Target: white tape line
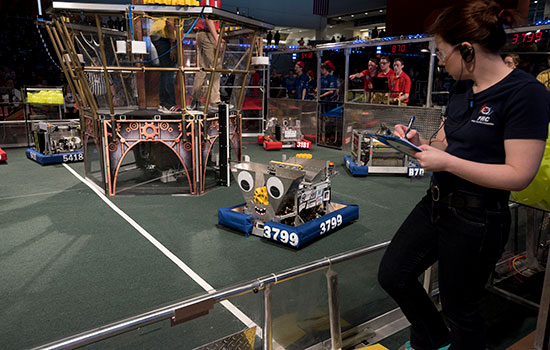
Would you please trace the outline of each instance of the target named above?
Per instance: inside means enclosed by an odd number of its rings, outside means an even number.
[[[67,164],[63,163],[64,167],[82,182],[95,192],[107,205],[123,218],[158,249],[181,269],[205,290],[210,293],[215,291],[211,285],[209,284],[175,255],[171,252],[136,222],[113,203],[92,183],[82,177]],[[229,301],[225,300],[220,303],[243,323],[248,327],[256,326],[257,330],[256,334],[261,338],[261,328],[253,321]],[[258,329],[260,332],[258,335]]]

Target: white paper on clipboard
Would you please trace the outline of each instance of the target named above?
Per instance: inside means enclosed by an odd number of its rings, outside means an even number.
[[[375,134],[371,133],[366,133],[367,136],[372,137],[386,145],[391,147],[411,157],[415,158],[415,152],[422,152],[422,149],[413,144],[408,140],[397,137],[390,135]]]

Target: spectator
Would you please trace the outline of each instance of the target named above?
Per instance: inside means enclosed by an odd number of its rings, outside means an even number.
[[[308,92],[306,98],[306,99],[311,100],[316,99],[317,87],[317,83],[315,79],[315,74],[312,69],[307,72],[308,80],[309,78],[308,85]]]
[[[519,55],[515,54],[507,54],[504,58],[504,63],[509,67],[513,69],[517,68],[518,64],[519,66],[520,60]]]
[[[295,70],[297,74],[296,81],[296,90],[294,96],[295,99],[299,99],[304,100],[306,96],[308,88],[308,83],[309,79],[306,74],[303,73],[304,67],[305,69],[305,65],[302,61],[298,61],[295,66]]]
[[[161,67],[176,67],[177,50],[173,49],[168,52],[176,43],[175,35],[176,35],[173,18],[160,17],[153,21],[150,32],[151,40],[157,51],[159,56],[158,60]],[[163,71],[160,73],[159,92],[159,106],[158,111],[164,113],[170,113],[177,112],[181,109],[176,105],[175,88],[175,81],[176,71]]]
[[[331,61],[327,60],[321,66],[321,83],[320,100],[325,101],[335,101],[337,98],[337,93],[338,85],[337,78],[333,74],[335,70],[335,66]]]
[[[550,68],[540,72],[537,76],[537,80],[543,84],[549,92],[550,90]],[[548,64],[550,67],[550,54],[547,58]]]
[[[275,98],[279,98],[284,97],[283,80],[280,74],[279,75],[274,67],[271,71],[271,75],[270,86],[271,90],[270,93],[270,97]]]
[[[197,33],[196,41],[197,53],[200,70],[195,74],[192,92],[192,99],[191,108],[196,110],[200,103],[202,94],[202,86],[208,72],[202,70],[206,68],[213,68],[220,65],[223,57],[223,51],[219,53],[218,62],[214,62],[215,56],[215,52],[219,38],[218,32],[219,30],[219,23],[210,19],[205,14],[205,20],[197,22],[194,29]],[[217,105],[221,103],[220,90],[220,73],[215,72],[211,81],[212,87],[210,96],[209,107],[217,110]],[[204,6],[208,5],[207,1],[210,5],[214,4],[219,9],[222,1],[218,0],[213,2],[206,0],[201,0],[199,5]]]
[[[378,77],[385,77],[389,79],[389,78],[395,74],[393,70],[393,69],[390,68],[390,61],[388,57],[389,56],[381,56],[380,61],[380,70],[378,73]]]
[[[288,74],[284,81],[286,92],[288,98],[293,98],[296,93],[296,76],[294,70],[290,69]]]
[[[404,66],[404,60],[400,58],[396,58],[394,61],[394,75],[389,78],[390,94],[391,102],[397,104],[401,105],[405,105],[408,103],[411,86],[411,80],[409,76],[403,71]]]
[[[278,46],[280,41],[280,34],[278,30],[277,30],[274,36],[274,42],[275,46]]]
[[[368,69],[364,70],[361,72],[350,75],[349,79],[363,78],[364,84],[364,91],[367,92],[372,91],[373,87],[371,78],[378,76],[378,71],[377,69],[378,63],[377,59],[373,57],[369,59],[368,64]]]

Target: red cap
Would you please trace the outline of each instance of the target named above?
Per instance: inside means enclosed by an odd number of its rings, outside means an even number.
[[[326,60],[324,63],[333,71],[335,71],[335,67],[333,63],[329,60]]]
[[[303,68],[305,67],[305,65],[302,61],[298,61],[296,64]]]
[[[310,69],[307,73],[308,76],[309,74],[312,78],[314,76],[314,72],[311,70]]]

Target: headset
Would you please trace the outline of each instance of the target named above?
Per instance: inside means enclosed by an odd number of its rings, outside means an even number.
[[[473,47],[465,45],[466,44],[462,44],[458,46],[459,51],[463,60],[467,63],[468,63],[472,62],[475,56],[475,52],[473,48]]]

